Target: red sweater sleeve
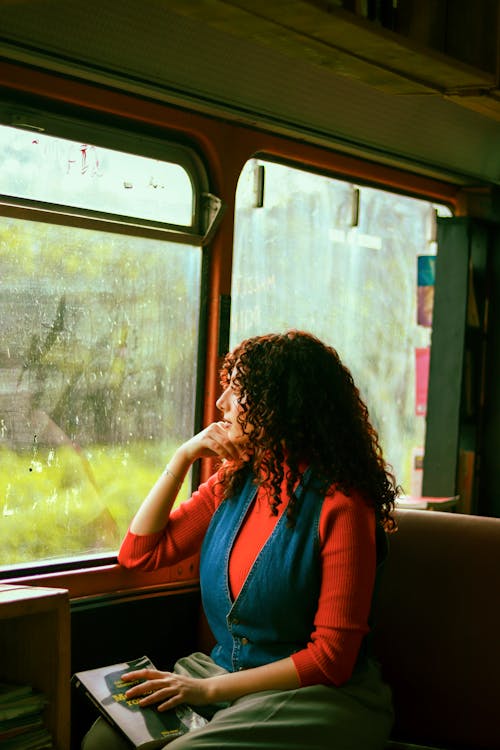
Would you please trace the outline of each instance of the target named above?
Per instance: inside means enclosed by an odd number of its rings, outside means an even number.
[[[198,552],[212,515],[222,500],[217,473],[199,487],[190,498],[182,503],[171,512],[167,526],[160,532],[144,535],[135,535],[129,529],[123,540],[118,555],[119,564],[127,568],[140,568],[144,570],[154,570],[174,564]]]
[[[307,647],[292,656],[302,686],[320,683],[340,685],[346,682],[351,676],[363,637],[369,631],[368,622],[376,570],[375,526],[375,511],[360,497],[354,494],[350,498],[338,492],[325,498],[320,519],[320,539],[322,551],[322,580],[319,600],[312,633]]]

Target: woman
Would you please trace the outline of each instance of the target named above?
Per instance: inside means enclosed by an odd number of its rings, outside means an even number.
[[[135,516],[119,552],[121,565],[151,570],[171,564],[201,550],[200,577],[204,609],[216,642],[210,656],[195,654],[179,661],[172,672],[149,671],[129,673],[129,680],[145,677],[146,681],[128,690],[128,697],[141,697],[141,705],[157,704],[159,711],[184,703],[207,708],[212,717],[207,725],[169,743],[170,750],[193,748],[278,748],[372,750],[384,748],[392,723],[391,695],[369,653],[370,614],[378,567],[386,553],[384,530],[395,527],[391,514],[398,488],[382,457],[378,439],[352,378],[335,351],[311,335],[299,331],[248,338],[225,357],[221,375],[223,392],[216,404],[222,417],[180,446]],[[170,512],[179,488],[193,461],[203,457],[222,459],[221,468],[186,501]],[[122,740],[101,722],[87,736],[83,748],[121,747]]]

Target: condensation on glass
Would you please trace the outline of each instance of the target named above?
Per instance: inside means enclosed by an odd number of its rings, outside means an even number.
[[[231,344],[251,335],[297,328],[312,332],[336,349],[353,374],[381,438],[384,453],[407,494],[420,494],[425,436],[426,390],[432,326],[432,279],[419,277],[419,268],[432,269],[437,250],[435,239],[436,215],[451,215],[446,207],[373,188],[364,187],[269,161],[253,159],[244,166],[237,187],[232,291]]]
[[[0,217],[0,566],[66,557],[96,554],[116,550],[134,512],[160,472],[174,446],[193,433],[201,274],[201,249],[197,246],[88,228],[36,221],[17,214]],[[140,157],[0,127],[1,192],[37,200],[130,214],[178,224],[190,224],[194,198],[191,179],[182,166]]]

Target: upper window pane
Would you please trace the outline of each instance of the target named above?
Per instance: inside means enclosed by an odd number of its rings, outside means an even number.
[[[20,198],[147,220],[183,226],[192,226],[194,205],[193,188],[188,172],[180,164],[143,157],[121,151],[36,133],[8,126],[0,126],[0,152],[2,156],[2,167],[0,171],[0,193]]]
[[[421,494],[422,459],[425,436],[428,367],[432,326],[432,267],[437,248],[434,239],[436,206],[428,202],[352,184],[275,163],[252,159],[243,169],[237,188],[231,322],[231,344],[248,336],[291,328],[308,330],[334,347],[348,366],[368,406],[386,456],[407,494]],[[262,204],[262,168],[265,176]],[[444,207],[438,209],[444,215],[451,213]]]

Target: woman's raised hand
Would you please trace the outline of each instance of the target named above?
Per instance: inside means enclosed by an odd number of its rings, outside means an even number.
[[[212,423],[191,438],[183,445],[183,449],[191,462],[203,457],[217,457],[221,459],[231,459],[238,460],[246,458],[248,449],[247,441],[241,438],[235,439],[230,435],[230,425],[223,421],[219,421]]]

